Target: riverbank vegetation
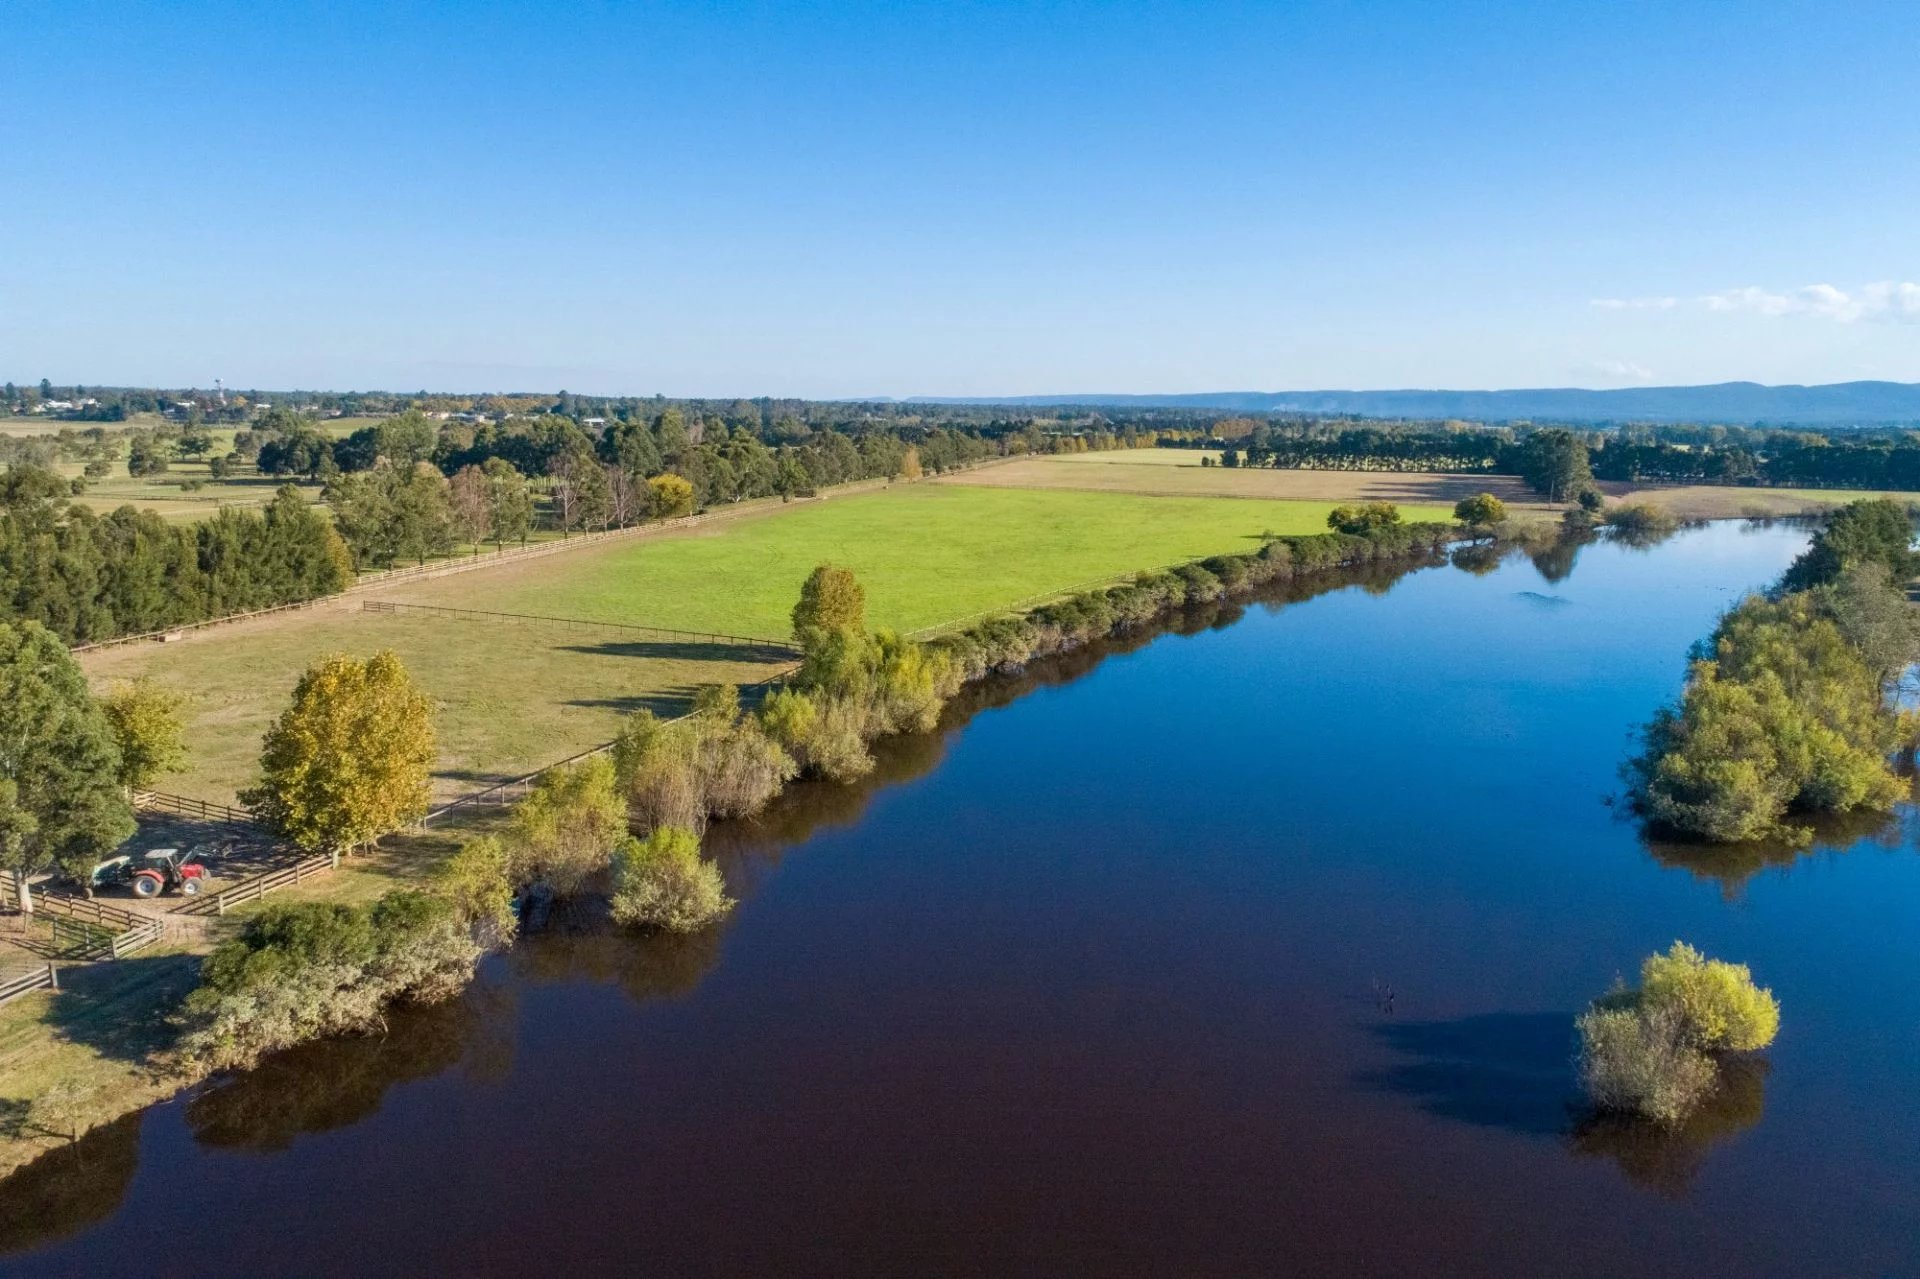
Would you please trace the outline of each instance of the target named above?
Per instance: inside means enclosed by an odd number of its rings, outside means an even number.
[[[1788,821],[1792,815],[1887,809],[1907,792],[1891,765],[1896,753],[1912,747],[1919,725],[1898,710],[1893,695],[1896,678],[1920,653],[1920,632],[1900,585],[1914,569],[1910,516],[1895,503],[1875,499],[1854,504],[1835,516],[1788,571],[1775,595],[1744,599],[1695,650],[1680,704],[1661,710],[1644,732],[1644,751],[1626,766],[1632,802],[1661,831],[1721,843],[1805,833]]]
[[[1581,1042],[1579,1073],[1588,1098],[1597,1110],[1635,1115],[1669,1125],[1685,1119],[1714,1089],[1720,1077],[1720,1060],[1727,1055],[1754,1052],[1771,1045],[1779,1029],[1781,1009],[1770,991],[1756,986],[1747,967],[1709,959],[1687,944],[1676,941],[1666,954],[1650,956],[1643,962],[1639,987],[1620,986],[1596,1002],[1576,1021]]]
[[[470,981],[480,950],[450,904],[424,893],[396,891],[367,908],[326,903],[269,906],[248,922],[240,935],[221,944],[202,964],[200,985],[184,1000],[179,1055],[192,1067],[209,1071],[252,1065],[264,1054],[318,1037],[365,1031],[378,1025],[388,1004],[403,1000],[430,1004],[459,994]]]

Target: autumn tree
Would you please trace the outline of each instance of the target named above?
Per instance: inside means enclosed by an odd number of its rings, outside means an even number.
[[[181,771],[186,758],[185,728],[180,715],[185,699],[181,694],[146,677],[117,683],[100,701],[120,755],[119,782],[130,791],[149,788],[161,773]]]
[[[343,655],[328,656],[309,669],[296,685],[291,706],[269,729],[262,752],[262,781],[240,797],[265,823],[308,851],[350,851],[418,818],[427,810],[435,744],[430,699],[416,687],[397,656],[387,650],[363,661]]]
[[[614,763],[602,754],[543,774],[528,797],[514,809],[509,848],[510,877],[516,882],[543,882],[561,897],[577,894],[591,876],[607,867],[616,847],[627,834],[627,805],[618,788]]]
[[[0,867],[13,873],[16,896],[24,912],[33,909],[27,877],[58,867],[79,878],[135,830],[131,809],[121,783],[121,761],[108,718],[89,692],[84,676],[58,637],[35,622],[0,624]]]
[[[693,513],[695,506],[693,485],[684,477],[671,473],[666,473],[647,480],[649,512],[657,519],[677,518]]]
[[[800,597],[791,614],[794,635],[804,641],[810,633],[847,631],[865,632],[864,589],[850,570],[823,563],[815,568],[803,584]]]
[[[1505,521],[1507,514],[1506,506],[1501,500],[1488,492],[1461,499],[1454,507],[1454,518],[1472,530],[1479,531],[1489,529]]]

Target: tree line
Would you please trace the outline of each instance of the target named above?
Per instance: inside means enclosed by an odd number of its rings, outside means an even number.
[[[282,488],[263,509],[222,508],[213,518],[195,525],[170,524],[154,512],[125,506],[103,516],[72,500],[69,480],[37,466],[15,466],[0,475],[0,621],[40,623],[68,644],[89,643],[327,595],[343,588],[351,578],[351,555],[326,518],[292,488]]]
[[[1770,838],[1804,841],[1812,835],[1800,819],[1824,814],[1890,809],[1908,790],[1891,765],[1894,755],[1915,745],[1917,725],[1896,703],[1899,680],[1920,653],[1920,630],[1903,586],[1920,569],[1909,511],[1892,501],[1877,499],[1853,503],[1835,514],[1771,592],[1743,599],[1693,651],[1685,688],[1677,705],[1662,709],[1644,731],[1644,750],[1625,767],[1634,805],[1657,831],[1723,844]]]

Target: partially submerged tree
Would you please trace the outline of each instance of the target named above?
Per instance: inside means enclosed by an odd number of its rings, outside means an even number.
[[[518,883],[542,882],[559,897],[578,894],[592,876],[608,868],[613,851],[627,832],[627,805],[618,792],[613,761],[601,754],[575,764],[549,770],[536,782],[533,791],[514,810],[508,850],[511,878]]]
[[[0,624],[0,867],[11,872],[22,911],[33,910],[28,877],[58,867],[84,881],[92,866],[133,833],[135,825],[122,782],[122,763],[108,717],[90,694],[84,676],[58,637],[35,622]]]
[[[716,864],[701,857],[699,837],[692,831],[677,827],[660,827],[643,839],[626,839],[616,856],[612,912],[616,921],[629,926],[648,927],[676,933],[691,933],[707,926],[728,912],[736,903],[726,895],[724,880]]]
[[[1639,988],[1620,987],[1597,1002],[1576,1021],[1581,1038],[1580,1075],[1590,1100],[1601,1111],[1627,1112],[1670,1125],[1683,1119],[1713,1090],[1719,1075],[1719,1059],[1728,1054],[1755,1052],[1771,1044],[1779,1029],[1781,1010],[1771,991],[1757,987],[1747,967],[1707,958],[1694,948],[1677,940],[1666,954],[1650,955],[1643,963]]]
[[[261,783],[240,796],[265,823],[308,851],[351,851],[417,819],[427,810],[435,744],[430,700],[416,687],[395,653],[383,651],[364,661],[338,654],[323,659],[300,677],[291,705],[268,731],[263,747]]]
[[[1489,492],[1461,499],[1454,507],[1454,518],[1476,534],[1481,535],[1507,520],[1506,504]]]

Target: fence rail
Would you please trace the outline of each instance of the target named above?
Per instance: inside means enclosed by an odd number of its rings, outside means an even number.
[[[301,884],[316,876],[328,873],[337,868],[338,860],[335,854],[317,854],[284,867],[257,875],[217,893],[200,895],[173,913],[184,916],[224,915],[229,908],[262,898],[269,892]]]
[[[0,1004],[40,989],[58,989],[57,970],[52,962],[35,971],[0,982]]]
[[[206,820],[238,825],[256,825],[257,820],[252,812],[244,808],[161,792],[144,790],[133,792],[134,807],[167,812]]]
[[[546,765],[531,773],[459,797],[423,815],[415,824],[415,829],[427,829],[434,822],[460,809],[479,806],[503,806],[525,798],[539,778],[549,772],[604,753],[612,749],[616,743],[609,741]],[[756,694],[763,696],[773,688],[785,682],[800,665],[795,663],[767,678],[740,689],[744,702]],[[682,714],[669,722],[688,717]]]
[[[612,629],[672,640],[712,644],[725,643],[764,649],[784,655],[794,654],[798,651],[790,641],[758,636],[746,636],[710,631],[698,631],[589,619],[471,609],[394,601],[366,600],[360,604],[363,612],[434,616],[494,621],[547,623]]]
[[[42,891],[33,894],[35,914],[44,914],[53,932],[55,947],[61,946],[60,929],[62,922],[86,931],[73,941],[77,959],[119,959],[161,939],[167,932],[165,920],[143,915],[96,899]],[[18,896],[10,875],[0,875],[0,905],[19,910]]]

